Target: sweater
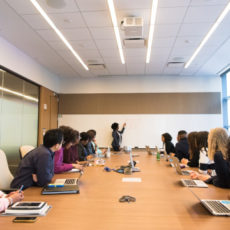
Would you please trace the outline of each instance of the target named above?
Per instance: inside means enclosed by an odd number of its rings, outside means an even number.
[[[226,188],[230,188],[230,162],[224,159],[222,153],[219,151],[217,151],[214,156],[214,162],[215,166],[216,176],[211,177],[211,178],[206,181],[207,183],[211,183],[216,186],[219,187]]]
[[[63,154],[64,148],[62,147],[61,149],[55,152],[54,163],[54,173],[60,173],[71,170],[73,168],[72,164],[63,163]]]

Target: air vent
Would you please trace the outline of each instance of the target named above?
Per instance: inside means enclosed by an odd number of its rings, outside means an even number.
[[[126,37],[137,37],[141,38],[143,35],[143,18],[141,17],[127,17],[123,19],[122,24],[124,32]]]
[[[177,68],[184,67],[185,63],[183,62],[168,62],[167,65],[167,67],[172,68]]]
[[[145,46],[145,40],[142,38],[132,38],[128,39],[124,39],[124,46],[127,48],[144,48]]]
[[[104,70],[105,69],[105,65],[103,64],[89,64],[88,66],[90,70]]]

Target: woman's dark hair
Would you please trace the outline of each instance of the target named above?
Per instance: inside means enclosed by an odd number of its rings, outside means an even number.
[[[119,126],[119,124],[115,122],[115,123],[112,124],[111,127],[113,130],[117,130]]]
[[[89,140],[89,136],[86,132],[82,132],[81,134],[80,132],[80,141],[85,141]]]
[[[94,130],[88,130],[87,133],[89,136],[89,141],[91,141],[95,138],[96,134],[96,131]]]
[[[201,131],[197,133],[196,140],[197,144],[197,148],[199,151],[203,148],[206,148],[204,149],[208,148],[208,136],[209,132],[205,131]]]
[[[189,151],[190,160],[192,159],[194,154],[197,153],[198,150],[197,145],[197,139],[196,141],[197,132],[190,132],[188,135]]]
[[[164,137],[166,143],[167,142],[171,142],[172,141],[172,137],[169,133],[165,133],[161,135]]]
[[[230,137],[228,138],[227,147],[226,160],[229,161],[230,161]]]
[[[62,130],[64,138],[64,141],[63,146],[64,146],[70,143],[75,143],[77,139],[78,137],[79,139],[79,132],[75,130],[74,131],[71,127],[67,126],[60,126],[59,128]]]
[[[45,134],[43,138],[43,144],[46,148],[50,148],[57,144],[61,144],[63,140],[63,133],[61,129],[50,129],[52,130],[48,130]]]

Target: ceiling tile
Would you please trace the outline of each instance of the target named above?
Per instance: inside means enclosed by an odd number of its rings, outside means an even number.
[[[146,59],[146,57],[144,56],[129,56],[127,57],[126,58],[126,62],[127,64],[136,63],[145,63]]]
[[[101,57],[100,53],[96,50],[78,50],[79,55],[83,58],[86,59],[101,58]]]
[[[121,62],[120,57],[116,56],[118,57],[107,57],[104,59],[104,63],[107,65],[108,64],[121,64]]]
[[[115,2],[114,0],[115,9],[119,10],[122,9],[147,9],[151,8],[152,4],[152,0],[142,0],[134,1],[130,2],[130,0],[116,0]]]
[[[86,23],[88,27],[107,27],[112,26],[112,23],[111,18],[108,11],[98,11],[94,12],[82,12],[82,14]]]
[[[104,50],[100,50],[100,52],[103,58],[114,57],[112,58],[120,57],[119,54],[119,53],[118,49],[102,49]]]
[[[19,14],[37,14],[38,12],[31,2],[30,1],[20,0],[6,0],[6,1],[10,6],[11,7]]]
[[[110,39],[114,39],[115,37],[115,36],[114,32],[113,27],[104,27],[102,28],[90,28],[90,30],[92,34],[93,38],[97,40],[98,39],[103,39],[101,40]]]
[[[184,23],[204,23],[209,22],[214,23],[217,19],[221,13],[223,11],[224,7],[223,5],[219,5],[215,6],[214,5],[210,5],[210,6],[190,7],[189,8],[186,15],[184,19]]]
[[[223,4],[225,5],[230,1],[228,0],[191,0],[191,3],[189,3],[193,6],[202,6],[215,5],[219,5]]]
[[[179,33],[178,32],[178,37],[183,36],[181,37],[191,36],[195,36],[204,37],[210,29],[212,25],[212,23],[192,23],[188,24],[184,24],[182,25]]]
[[[188,6],[190,2],[190,0],[172,0],[174,1],[170,0],[161,0],[158,2],[158,6],[159,8],[162,7],[179,7]]]
[[[76,2],[78,6],[81,11],[98,11],[107,10],[107,0],[95,0],[97,1],[93,0],[76,0]]]
[[[167,47],[170,48],[174,44],[176,37],[163,37],[159,38],[154,38],[152,45],[152,49],[154,49],[154,47],[158,48],[159,47],[165,47],[163,48]]]
[[[141,63],[137,64],[138,63],[134,63],[130,64],[127,64],[127,69],[128,75],[143,75],[145,72],[145,63]]]
[[[70,28],[84,27],[85,25],[85,23],[81,15],[81,13],[77,12],[73,12],[75,13],[70,13],[54,14],[50,14],[48,15],[57,27],[61,29]]]
[[[160,25],[159,24],[155,26],[154,39],[156,38],[165,37],[175,37],[177,34],[180,27],[180,24],[174,24],[168,25],[170,24]]]
[[[34,29],[51,29],[50,25],[49,25],[41,15],[37,14],[34,14],[30,15],[24,15],[22,16],[27,23]]]
[[[198,46],[201,42],[203,38],[204,37],[192,37],[189,36],[185,37],[178,37],[175,42],[174,47],[177,48],[185,48],[185,49],[189,47],[198,47]]]
[[[182,22],[186,12],[187,7],[177,7],[173,8],[159,8],[157,12],[156,24],[178,24]]]
[[[108,49],[112,48],[110,49],[115,49],[117,48],[117,44],[115,40],[114,39],[112,40],[95,40],[96,44],[99,49]]]

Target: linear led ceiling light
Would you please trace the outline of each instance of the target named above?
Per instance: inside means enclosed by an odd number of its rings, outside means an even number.
[[[117,44],[119,51],[120,56],[122,64],[125,64],[125,62],[122,46],[119,30],[119,28],[117,22],[116,12],[115,11],[114,4],[113,0],[107,0],[109,7],[110,13],[112,20],[114,30],[116,38]]]
[[[186,64],[185,67],[186,68],[190,67],[189,66],[193,61],[198,54],[206,43],[211,36],[228,13],[230,9],[230,2],[229,2],[221,14],[211,28],[198,47],[195,51],[194,53]]]
[[[146,63],[149,63],[150,61],[151,52],[153,39],[154,29],[155,31],[155,25],[157,13],[158,0],[153,0],[152,3],[151,14],[150,25],[149,32],[148,43],[147,50]]]
[[[38,3],[36,0],[30,0],[31,2],[34,6],[44,18],[47,22],[60,38],[63,42],[76,58],[86,70],[89,70],[87,66],[83,61],[76,51],[75,51],[71,45],[60,31],[53,22],[48,16]]]
[[[4,92],[10,93],[17,96],[22,97],[28,100],[35,101],[33,102],[38,102],[38,99],[30,96],[25,95],[21,93],[11,90],[6,88],[0,87],[0,91],[1,90]]]

